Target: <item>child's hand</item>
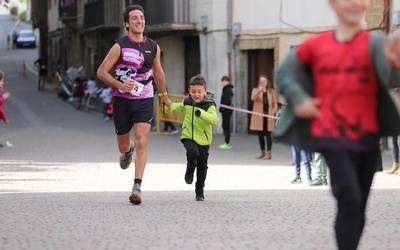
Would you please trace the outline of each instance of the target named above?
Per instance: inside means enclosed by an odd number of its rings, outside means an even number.
[[[10,97],[12,95],[8,92],[7,92],[3,94],[3,98],[6,99]]]
[[[314,98],[308,98],[304,100],[294,108],[294,112],[297,117],[302,118],[316,118],[320,117],[320,113],[317,106],[320,104],[319,100]]]
[[[398,28],[393,34],[389,36],[389,39],[384,52],[387,59],[391,65],[397,68],[400,68],[400,31]]]

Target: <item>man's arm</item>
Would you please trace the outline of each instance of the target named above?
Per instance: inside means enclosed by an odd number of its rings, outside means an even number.
[[[167,96],[164,95],[164,93],[167,93],[165,78],[165,75],[161,64],[160,57],[160,48],[157,44],[157,52],[153,62],[152,71],[153,69],[153,76],[159,92],[162,96],[160,98],[161,103],[163,103],[169,105],[172,103]]]
[[[130,92],[132,90],[134,83],[130,79],[127,83],[122,83],[114,78],[110,73],[110,72],[118,61],[120,56],[120,45],[116,43],[110,50],[109,52],[99,67],[97,71],[97,77],[102,81],[108,85],[126,92]]]
[[[313,98],[304,90],[299,81],[310,81],[313,79],[309,79],[304,66],[298,59],[296,54],[296,50],[292,50],[289,54],[285,60],[281,64],[278,69],[276,73],[275,80],[277,84],[279,92],[288,100],[289,107],[293,107],[294,112],[297,117],[306,118],[319,117],[320,115],[318,108],[319,101]]]

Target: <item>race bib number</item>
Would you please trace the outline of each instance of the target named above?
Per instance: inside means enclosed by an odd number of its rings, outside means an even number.
[[[135,84],[132,89],[130,93],[135,96],[139,96],[142,92],[144,89],[144,85],[136,81],[135,80]]]

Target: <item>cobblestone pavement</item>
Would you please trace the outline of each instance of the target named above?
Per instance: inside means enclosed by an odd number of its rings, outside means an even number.
[[[332,227],[334,210],[334,203],[327,190],[274,190],[251,190],[247,191],[207,191],[205,202],[194,202],[193,192],[147,192],[144,205],[138,206],[128,205],[126,192],[3,194],[1,195],[0,212],[2,223],[0,234],[0,249],[219,249],[335,249]],[[398,209],[400,205],[398,190],[373,190],[368,213],[369,217],[360,249],[397,249],[400,244]]]

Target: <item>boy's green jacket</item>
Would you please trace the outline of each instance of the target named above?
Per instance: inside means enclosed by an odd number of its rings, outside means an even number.
[[[172,111],[177,112],[184,112],[185,115],[182,127],[181,135],[181,139],[189,139],[195,141],[199,145],[205,146],[211,144],[212,140],[212,125],[218,124],[218,118],[216,110],[216,105],[214,100],[210,97],[206,97],[203,101],[199,103],[195,103],[192,98],[189,96],[184,98],[183,102],[179,103],[173,103],[171,107]],[[199,115],[197,117],[196,113]]]
[[[274,137],[280,141],[308,150],[313,151],[315,147],[311,131],[310,120],[297,118],[294,114],[293,109],[296,105],[302,102],[305,98],[313,96],[313,81],[311,69],[304,66],[299,60],[294,49],[282,63],[278,69],[275,78],[280,94],[287,98],[288,106],[283,113],[277,127],[274,129]],[[384,55],[384,50],[387,40],[387,36],[381,32],[371,32],[371,36],[369,42],[369,50],[373,66],[378,83],[378,104],[377,113],[379,128],[379,136],[394,136],[400,134],[400,109],[394,93],[389,89],[392,87],[398,87],[400,84],[400,71],[390,66]]]

